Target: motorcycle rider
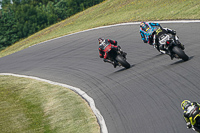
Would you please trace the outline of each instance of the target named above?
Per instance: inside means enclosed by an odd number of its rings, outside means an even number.
[[[152,45],[152,37],[151,39],[152,36],[151,35],[155,29],[154,27],[159,26],[157,27],[161,27],[162,26],[158,23],[155,23],[145,22],[144,21],[140,23],[140,34],[142,39],[144,43],[148,43],[148,44]]]
[[[184,100],[181,104],[181,108],[183,109],[184,116],[183,116],[186,122],[187,128],[194,128],[192,129],[198,132],[200,132],[200,119],[199,115],[200,111],[200,104],[196,102],[192,102],[188,100]]]
[[[120,46],[117,46],[117,41],[109,39],[99,38],[98,37],[99,45],[99,54],[100,58],[104,58],[104,62],[107,62],[113,64],[113,65],[115,69],[118,63],[115,61],[111,61],[113,60],[108,59],[108,53],[111,48],[115,48],[121,51],[122,51]],[[127,53],[123,52],[123,53],[125,57]]]
[[[163,35],[166,34],[171,33],[169,34],[175,35],[175,40],[179,47],[183,50],[184,50],[184,45],[182,45],[178,39],[178,37],[176,35],[176,31],[168,28],[164,28],[160,27],[160,28],[153,32],[152,35],[151,34],[153,40],[152,41],[154,46],[158,51],[162,53],[167,54],[171,57],[172,60],[174,57],[165,47],[165,45],[163,45],[159,44],[159,39],[162,38]]]

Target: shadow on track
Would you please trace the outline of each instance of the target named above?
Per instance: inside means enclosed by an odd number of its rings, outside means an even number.
[[[145,60],[139,63],[138,64],[142,63],[155,58],[156,57],[158,57],[163,55],[165,55],[161,53],[157,55],[156,55]],[[115,73],[121,72],[132,68],[133,67],[137,65],[133,64],[129,67],[131,68],[125,69],[127,68],[123,68],[114,72]]]
[[[186,61],[180,60],[176,62],[171,64],[172,65],[174,65],[186,62],[192,59],[194,56],[190,56],[192,57],[188,57],[190,58]]]
[[[115,73],[127,70],[131,68],[135,66],[134,64],[130,66],[130,68],[126,69],[127,68],[123,68],[119,70],[114,72]]]

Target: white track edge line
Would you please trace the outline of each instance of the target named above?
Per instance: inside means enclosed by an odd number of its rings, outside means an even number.
[[[103,26],[98,27],[86,30],[85,30],[78,32],[66,35],[52,39],[45,41],[28,47],[31,47],[44,43],[54,40],[69,36],[85,32],[94,30],[106,28],[118,26],[130,25],[134,25],[142,23],[140,22],[130,22],[128,23],[123,23],[111,25]],[[200,20],[173,20],[169,21],[150,21],[148,22],[161,23],[200,23]]]
[[[0,73],[0,75],[6,75],[20,77],[28,78],[37,80],[49,83],[50,84],[56,85],[68,88],[73,91],[79,95],[88,102],[89,105],[94,113],[96,117],[100,127],[101,133],[108,133],[107,127],[106,126],[105,121],[99,110],[96,108],[94,100],[83,91],[81,89],[68,85],[56,82],[55,82],[48,80],[36,77],[31,76],[21,75],[10,73]]]

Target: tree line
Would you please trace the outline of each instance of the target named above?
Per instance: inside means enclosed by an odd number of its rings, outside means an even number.
[[[67,18],[75,14],[99,3],[105,0],[2,0],[0,3],[1,7],[0,12],[0,50],[1,50],[13,44],[21,39],[22,39],[31,35],[49,26]]]

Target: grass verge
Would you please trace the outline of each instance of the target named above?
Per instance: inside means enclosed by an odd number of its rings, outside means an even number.
[[[66,88],[59,86],[53,85],[43,82],[37,80],[18,77],[10,76],[0,76],[0,131],[2,133],[7,133],[11,132],[20,133],[42,133],[46,132],[51,133],[85,133],[96,133],[101,132],[95,116],[90,108],[86,102],[78,95],[72,91]]]
[[[105,0],[105,1],[88,9],[60,22],[49,27],[41,31],[36,33],[29,37],[20,41],[5,49],[0,52],[0,57],[2,57],[16,52],[38,43],[54,38],[73,33],[84,30],[101,26],[119,23],[125,22],[142,21],[160,20],[195,19],[200,19],[200,4],[199,0]]]

